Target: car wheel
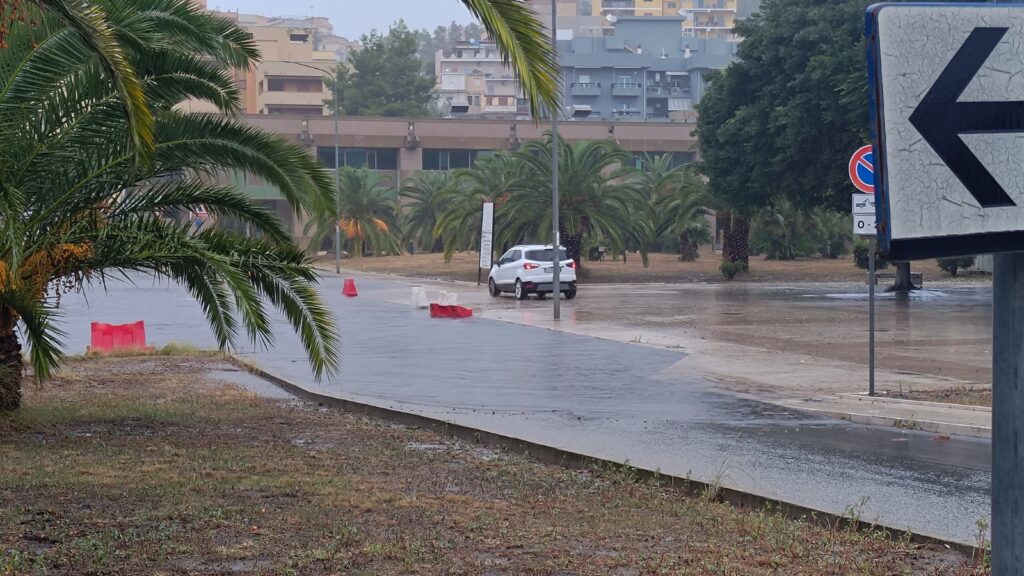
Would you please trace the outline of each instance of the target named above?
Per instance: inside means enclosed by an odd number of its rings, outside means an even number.
[[[488,288],[489,292],[492,297],[499,297],[501,293],[500,289],[497,286],[493,278],[490,278],[488,282]]]
[[[575,286],[571,286],[567,292],[565,294],[565,298],[568,300],[573,300],[577,295],[577,289]]]
[[[527,295],[523,286],[521,280],[517,279],[515,283],[514,293],[517,300],[524,300],[527,296]]]

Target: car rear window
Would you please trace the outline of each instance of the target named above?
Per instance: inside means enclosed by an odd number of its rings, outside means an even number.
[[[531,250],[526,252],[526,259],[541,262],[552,262],[553,250],[551,249],[546,249],[544,250]],[[560,252],[560,260],[568,260],[566,252],[563,248]]]

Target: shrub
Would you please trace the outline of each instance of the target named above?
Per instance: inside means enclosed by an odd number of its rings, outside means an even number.
[[[964,257],[946,258],[937,259],[938,267],[944,271],[949,272],[951,276],[956,277],[960,269],[965,269],[974,266],[976,260],[975,256],[968,256]]]
[[[806,213],[797,208],[788,200],[781,197],[755,217],[751,234],[751,252],[765,255],[768,260],[790,260],[813,253],[816,249],[816,241],[810,220]]]
[[[854,262],[857,267],[866,270],[869,266],[869,252],[873,245],[870,241],[858,239],[854,243],[853,250]],[[884,259],[876,251],[875,265],[877,270],[886,269],[889,265],[889,261]]]
[[[817,208],[811,211],[810,218],[813,230],[817,250],[822,257],[834,259],[848,253],[850,241],[850,216],[832,210],[821,208]]]
[[[741,262],[723,261],[720,266],[720,270],[724,278],[728,280],[734,279],[736,275],[745,269],[745,265]]]

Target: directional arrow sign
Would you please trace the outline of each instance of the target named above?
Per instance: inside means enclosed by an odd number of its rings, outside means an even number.
[[[896,260],[1024,250],[1024,42],[1024,6],[944,4],[881,4],[868,9],[869,66],[879,238],[883,252]]]
[[[1005,35],[1009,28],[975,28],[909,118],[912,124],[982,207],[1013,206],[1013,202],[1002,187],[962,140],[960,134],[1019,132],[1024,130],[1024,101],[1002,102],[958,102],[959,98]]]

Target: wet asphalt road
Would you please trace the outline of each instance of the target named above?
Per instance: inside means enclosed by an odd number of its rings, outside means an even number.
[[[277,323],[276,346],[271,350],[239,350],[271,372],[328,393],[441,418],[558,447],[705,481],[719,479],[725,485],[835,513],[855,508],[862,519],[935,536],[972,542],[978,518],[989,518],[990,442],[972,439],[941,440],[930,434],[864,426],[816,417],[729,394],[700,379],[661,373],[682,358],[681,353],[477,318],[458,321],[431,319],[426,312],[373,299],[373,291],[395,290],[395,283],[360,279],[360,298],[341,298],[339,278],[325,278],[322,288],[342,328],[342,372],[330,381],[314,383],[297,339],[282,322]],[[150,344],[184,341],[205,347],[216,344],[198,306],[183,290],[141,279],[133,286],[118,282],[64,299],[68,351],[79,354],[88,343],[89,320],[117,323],[145,319]]]

